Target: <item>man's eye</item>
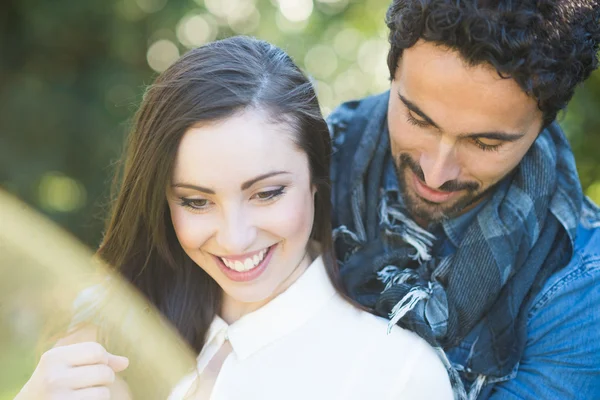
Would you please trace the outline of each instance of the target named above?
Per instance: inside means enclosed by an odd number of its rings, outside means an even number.
[[[493,141],[492,140],[493,144],[489,142],[484,139],[480,139],[474,138],[473,143],[481,149],[485,151],[496,151],[501,147],[502,143],[503,142]]]
[[[413,116],[409,110],[407,113],[407,121],[411,124],[420,127],[428,127],[429,125],[429,123],[425,121],[418,119]]]

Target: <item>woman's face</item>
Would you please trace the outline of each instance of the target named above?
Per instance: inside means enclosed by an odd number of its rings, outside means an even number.
[[[314,211],[314,189],[311,182],[307,155],[293,142],[294,135],[288,125],[269,122],[262,111],[248,110],[225,120],[194,126],[184,134],[177,152],[171,184],[166,191],[172,222],[180,244],[189,257],[212,277],[224,291],[225,300],[246,303],[266,302],[287,288],[308,265],[307,246],[313,223]]]

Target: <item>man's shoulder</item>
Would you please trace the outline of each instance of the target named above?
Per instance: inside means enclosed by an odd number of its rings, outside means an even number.
[[[371,99],[381,96],[383,94],[377,94],[379,95],[370,96],[358,99],[351,100],[341,104],[332,111],[327,118],[328,122],[336,123],[342,121],[350,119],[354,116],[358,108],[363,104]]]
[[[583,206],[581,212],[580,221],[577,227],[577,231],[575,241],[574,258],[579,257],[581,265],[588,268],[600,268],[600,208],[590,199],[584,196]]]
[[[584,197],[584,201],[582,209],[581,218],[581,222],[582,228],[596,232],[600,231],[600,207],[587,197]]]
[[[360,140],[374,108],[381,105],[382,102],[387,102],[389,95],[389,91],[383,93],[343,103],[334,110],[326,119],[332,141],[333,158],[332,163],[334,166],[340,162],[341,151],[343,148],[346,160],[352,159],[353,152]]]
[[[333,110],[333,111],[326,119],[332,133],[334,135],[336,130],[330,128],[341,125],[345,126],[353,119],[361,115],[361,111],[370,106],[378,103],[389,96],[389,91],[387,91],[382,93],[343,103]]]
[[[548,280],[528,311],[527,332],[527,343],[518,368],[509,377],[517,377],[495,387],[496,393],[532,393],[538,391],[538,398],[598,398],[600,355],[600,315],[597,311],[600,303],[600,210],[590,200],[585,199],[577,231],[573,255],[568,265],[558,271]],[[491,398],[504,398],[503,394],[499,394]]]
[[[585,290],[600,287],[598,283],[600,279],[600,208],[589,199],[585,197],[580,220],[577,230],[573,255],[568,265],[552,275],[538,294],[530,310],[530,317],[550,303],[565,302],[566,307],[573,297],[578,296]],[[600,291],[598,291],[598,298],[593,301],[600,306]]]

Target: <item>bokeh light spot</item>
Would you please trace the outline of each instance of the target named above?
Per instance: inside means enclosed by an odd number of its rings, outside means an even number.
[[[227,19],[231,18],[236,19],[243,19],[249,17],[252,13],[255,6],[255,0],[205,0],[204,4],[208,11],[216,16]]]
[[[361,33],[357,30],[353,28],[347,28],[340,31],[335,37],[333,41],[333,45],[335,50],[339,56],[349,60],[356,60],[358,48],[363,39]]]
[[[275,18],[276,24],[278,29],[283,32],[288,33],[298,33],[302,31],[306,28],[308,24],[308,20],[292,21],[288,19],[279,11],[278,11]]]
[[[360,67],[364,72],[378,74],[381,70],[381,65],[385,65],[388,50],[388,46],[387,42],[379,39],[373,39],[365,42],[361,45],[358,54],[358,63]]]
[[[85,204],[87,195],[84,186],[74,179],[57,172],[47,172],[41,179],[38,186],[38,200],[41,207],[48,211],[55,212],[70,212],[78,210]]]
[[[389,44],[384,39],[373,39],[365,42],[360,46],[358,53],[358,64],[362,71],[369,75],[371,78],[371,85],[370,92],[377,92],[389,89],[389,72],[386,61],[389,48]]]
[[[177,26],[176,32],[178,40],[185,46],[190,48],[200,46],[213,40],[216,38],[218,31],[217,25],[210,15],[189,14],[181,19]]]
[[[147,62],[150,67],[157,72],[162,72],[165,70],[174,62],[179,58],[179,51],[176,45],[169,40],[163,39],[155,42],[149,47],[147,54]]]
[[[230,27],[233,31],[239,34],[248,34],[258,29],[260,24],[260,19],[261,17],[259,12],[254,5],[250,3],[246,3],[246,10],[240,13],[233,13],[229,15],[227,19]]]
[[[338,64],[337,57],[333,48],[325,45],[316,45],[308,51],[304,59],[304,64],[309,73],[320,79],[325,79],[331,76],[337,68]]]
[[[284,17],[290,21],[295,22],[299,22],[307,20],[313,12],[313,0],[279,0],[279,9],[281,13]]]
[[[351,67],[351,68],[337,76],[333,86],[336,97],[336,103],[341,103],[346,101],[364,96],[368,91],[370,84],[370,74],[366,74],[356,67]]]

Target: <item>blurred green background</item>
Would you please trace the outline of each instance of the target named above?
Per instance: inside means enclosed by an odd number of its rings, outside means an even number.
[[[386,90],[388,86],[386,65],[387,31],[383,20],[389,0],[3,0],[0,4],[0,185],[42,212],[92,248],[100,241],[114,162],[118,159],[131,118],[146,87],[154,77],[188,49],[213,40],[237,34],[249,34],[272,42],[285,49],[315,81],[325,115],[341,102]],[[577,92],[567,111],[559,118],[574,148],[584,191],[600,204],[600,72],[596,72]],[[11,358],[16,364],[10,371],[0,370],[0,400],[10,399],[30,371],[34,358],[21,348],[0,355],[0,366]]]
[[[389,0],[54,0],[4,0],[0,6],[1,51],[0,62],[0,185],[43,212],[94,248],[100,239],[114,161],[118,159],[128,125],[146,85],[150,84],[155,76],[189,48],[220,38],[236,34],[251,34],[282,46],[315,79],[325,115],[340,102],[385,90],[388,86],[385,58],[387,50],[386,29],[383,19]],[[567,112],[561,118],[575,151],[583,187],[596,202],[600,202],[600,73],[596,72],[578,91]]]

